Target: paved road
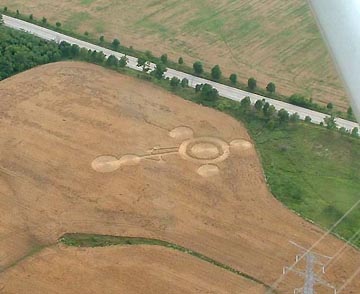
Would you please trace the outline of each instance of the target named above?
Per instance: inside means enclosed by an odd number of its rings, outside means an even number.
[[[272,105],[274,105],[277,110],[286,109],[290,114],[297,112],[302,120],[307,116],[311,116],[312,122],[318,124],[323,121],[326,116],[325,114],[304,108],[280,101],[272,99],[238,89],[218,83],[194,76],[183,72],[168,68],[165,76],[171,78],[175,76],[180,79],[187,78],[191,87],[194,87],[198,84],[208,83],[218,90],[221,96],[237,101],[241,101],[244,97],[249,96],[253,104],[260,99],[264,99]],[[113,55],[120,59],[124,54],[113,51],[75,38],[47,29],[18,19],[3,15],[4,23],[7,26],[18,30],[22,30],[33,34],[47,40],[54,40],[57,42],[65,41],[71,44],[76,44],[79,46],[84,48],[103,52],[106,56]],[[355,127],[359,127],[359,124],[353,122],[338,118],[337,123],[339,127],[344,127],[348,130],[352,130]],[[127,66],[130,68],[141,71],[143,69],[137,66],[137,58],[128,56],[129,62]],[[153,69],[155,65],[151,63],[150,68]]]

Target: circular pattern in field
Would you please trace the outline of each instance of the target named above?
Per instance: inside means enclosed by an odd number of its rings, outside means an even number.
[[[196,143],[192,146],[190,151],[193,156],[200,159],[207,159],[211,158],[212,159],[217,158],[220,154],[221,151],[220,151],[216,145],[211,143],[205,142],[199,142],[201,143]]]
[[[131,166],[139,164],[141,160],[140,156],[134,155],[125,155],[118,159],[113,156],[102,156],[98,157],[93,161],[91,165],[94,170],[98,172],[107,173],[112,172],[120,168],[120,166]]]
[[[106,173],[115,171],[116,170],[120,167],[120,164],[117,158],[113,156],[101,156],[99,157],[98,157],[93,161],[91,165],[94,170],[98,172]]]
[[[198,174],[203,177],[211,177],[216,175],[219,174],[219,169],[216,165],[210,164],[205,164],[207,165],[202,165],[197,171]]]
[[[185,141],[180,145],[179,152],[180,155],[183,159],[193,161],[198,163],[207,164],[215,163],[223,161],[228,157],[230,153],[229,146],[226,142],[220,139],[212,137],[198,137],[200,138],[190,139]]]
[[[193,130],[190,128],[185,126],[181,126],[176,128],[169,132],[169,136],[175,139],[182,140],[184,140],[192,138],[194,134]]]
[[[230,142],[230,147],[233,149],[238,150],[242,150],[240,151],[251,149],[253,147],[252,143],[246,140],[242,139],[237,139]]]
[[[130,155],[125,155],[121,157],[118,161],[119,161],[120,166],[124,165],[129,166],[131,166],[139,164],[142,158],[136,155],[128,154]]]

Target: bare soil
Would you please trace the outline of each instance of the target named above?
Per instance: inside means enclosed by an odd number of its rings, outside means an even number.
[[[175,243],[199,252],[270,284],[281,276],[283,266],[291,264],[298,250],[290,244],[291,240],[308,247],[324,233],[321,229],[301,219],[273,198],[268,190],[256,151],[246,130],[239,122],[224,114],[186,101],[149,83],[115,73],[97,66],[74,62],[63,62],[39,67],[0,82],[1,103],[0,108],[0,283],[8,293],[16,293],[33,286],[33,293],[49,293],[52,285],[64,286],[62,293],[78,293],[60,280],[76,281],[79,288],[88,286],[90,281],[94,287],[104,286],[109,293],[119,293],[118,289],[137,277],[133,274],[144,259],[142,276],[149,271],[149,261],[154,262],[153,271],[157,274],[156,285],[149,279],[135,280],[143,284],[126,287],[132,294],[150,287],[157,294],[170,285],[178,284],[177,292],[188,289],[181,276],[205,289],[218,293],[220,288],[231,294],[238,280],[240,291],[251,284],[239,277],[229,278],[224,272],[223,287],[210,282],[219,269],[165,249],[125,249],[118,247],[80,250],[52,247],[29,257],[39,246],[55,244],[61,235],[67,232],[76,232],[156,238]],[[360,260],[359,252],[350,247],[331,264],[324,278],[340,287],[358,267]],[[136,164],[120,165],[118,169],[102,172],[95,170],[91,163],[100,156],[110,156],[119,159],[129,154],[142,158]],[[179,147],[187,140],[197,143],[198,137],[202,143],[212,144],[220,150],[218,158],[213,159],[213,147],[208,155],[201,150],[200,157],[210,157],[192,160],[188,157],[199,155],[186,151],[187,156],[180,156]],[[334,255],[345,243],[329,235],[315,248],[324,255]],[[287,293],[303,283],[296,275],[287,275],[279,287],[280,293]],[[360,287],[360,279],[354,279],[347,289],[347,293],[355,293]],[[114,264],[124,259],[131,264],[130,269]],[[198,268],[202,277],[198,279],[193,270]],[[151,250],[161,251],[157,259]],[[162,270],[171,259],[168,270]],[[323,288],[318,293],[325,294],[327,289]],[[124,281],[119,282],[119,276],[124,276]],[[178,127],[183,127],[179,131],[171,132]],[[114,275],[109,274],[114,267]]]

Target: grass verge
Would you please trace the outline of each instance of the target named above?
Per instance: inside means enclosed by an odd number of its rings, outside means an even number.
[[[68,246],[83,247],[101,247],[112,246],[139,245],[160,246],[168,248],[179,251],[183,253],[188,254],[206,262],[240,276],[246,279],[256,283],[262,285],[269,290],[270,286],[263,282],[247,274],[237,270],[227,265],[217,261],[200,253],[176,244],[157,239],[136,237],[111,236],[107,235],[84,234],[80,233],[72,233],[63,235],[59,240],[62,243]]]

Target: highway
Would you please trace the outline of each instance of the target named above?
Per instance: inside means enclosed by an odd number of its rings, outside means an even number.
[[[298,113],[301,119],[305,119],[306,116],[312,117],[311,118],[312,123],[318,124],[324,121],[324,118],[328,115],[311,110],[255,94],[238,89],[205,79],[169,68],[168,69],[164,76],[171,78],[175,76],[180,79],[187,78],[191,87],[194,87],[198,84],[209,84],[218,90],[220,95],[226,98],[237,101],[241,101],[244,97],[249,96],[252,103],[263,99],[270,104],[274,106],[277,110],[286,109],[291,114]],[[62,34],[24,21],[4,15],[3,14],[4,24],[9,27],[27,32],[47,40],[53,40],[57,42],[65,41],[71,44],[76,44],[81,47],[92,50],[101,51],[107,56],[113,55],[120,59],[124,54],[102,47]],[[350,131],[355,127],[359,128],[359,124],[354,122],[338,118],[336,120],[338,128],[343,127]],[[131,68],[142,72],[142,68],[137,66],[137,57],[127,56],[129,61],[127,65],[130,69]],[[152,69],[156,66],[151,63],[150,68]]]

